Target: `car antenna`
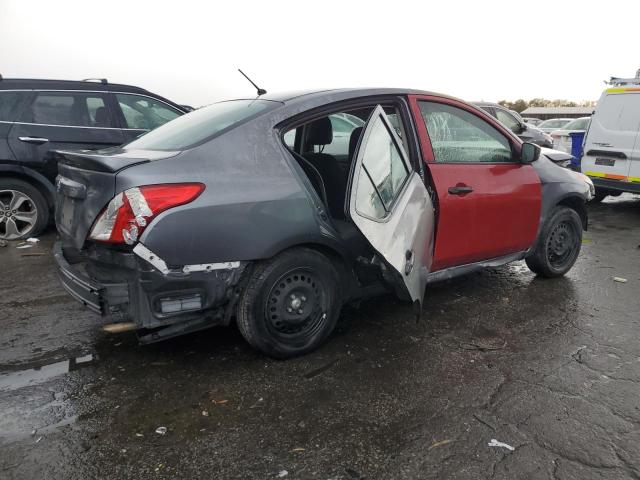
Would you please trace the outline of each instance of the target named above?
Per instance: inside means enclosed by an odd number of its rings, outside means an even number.
[[[238,71],[254,86],[257,90],[257,95],[259,96],[264,95],[268,92],[267,91],[257,86],[242,70],[238,68]]]

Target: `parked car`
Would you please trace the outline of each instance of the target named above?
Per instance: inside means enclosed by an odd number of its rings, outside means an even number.
[[[542,120],[537,118],[529,117],[523,117],[524,122],[528,124],[533,126],[538,127],[541,122],[542,124]]]
[[[553,149],[561,151],[571,153],[572,143],[571,133],[580,132],[585,132],[589,127],[591,117],[581,117],[565,124],[563,128],[554,131],[550,134],[553,140]]]
[[[549,134],[556,130],[561,129],[568,123],[574,119],[568,118],[555,118],[553,119],[549,119],[542,122],[536,127],[544,132]]]
[[[595,200],[600,201],[609,195],[617,196],[624,192],[640,193],[640,77],[626,79],[612,79],[612,85],[603,92],[593,115],[584,143],[584,154],[581,161],[582,172],[591,177],[596,187]]]
[[[54,205],[54,185],[57,169],[52,151],[59,148],[99,149],[122,144],[185,113],[185,108],[141,88],[109,82],[5,79],[0,78],[0,208],[6,212],[0,219],[0,239],[11,240],[37,235],[48,225]]]
[[[143,344],[216,325],[228,325],[233,317],[246,340],[263,353],[282,359],[315,350],[333,332],[343,304],[390,290],[420,308],[427,283],[522,259],[543,278],[566,274],[580,253],[582,230],[587,224],[586,203],[594,187],[586,176],[557,166],[534,144],[524,142],[486,112],[460,100],[427,92],[392,89],[350,89],[275,95],[216,103],[171,122],[118,149],[94,152],[60,152],[56,221],[61,240],[55,247],[55,257],[64,287],[72,296],[97,313],[108,317],[109,330],[136,329]],[[365,122],[352,130],[348,144],[340,143],[342,151],[329,154],[323,149],[334,141],[332,117],[349,115]],[[346,171],[337,156],[346,157]]]
[[[533,126],[526,124],[520,115],[498,104],[486,102],[474,102],[475,105],[484,110],[497,119],[506,126],[522,140],[525,142],[531,142],[543,147],[552,148],[552,140],[550,136]]]

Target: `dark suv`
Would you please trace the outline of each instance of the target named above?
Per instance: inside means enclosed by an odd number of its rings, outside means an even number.
[[[508,109],[496,103],[484,102],[474,102],[474,105],[482,109],[497,119],[514,133],[524,142],[528,142],[536,144],[542,147],[553,148],[553,142],[550,135],[532,125],[526,123],[522,117],[517,112]]]
[[[54,204],[54,181],[58,170],[52,151],[59,149],[83,149],[96,150],[127,143],[145,132],[155,128],[187,112],[186,108],[138,87],[109,83],[105,80],[93,81],[77,81],[6,79],[0,78],[0,239],[12,240],[37,235],[49,222]]]

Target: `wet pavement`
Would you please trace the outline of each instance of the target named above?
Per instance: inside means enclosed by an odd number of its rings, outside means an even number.
[[[428,289],[422,322],[416,323],[410,307],[387,296],[363,303],[359,310],[347,309],[333,338],[317,352],[290,361],[274,361],[251,351],[235,328],[217,328],[151,346],[138,346],[132,334],[108,335],[100,331],[98,318],[72,301],[58,284],[49,252],[55,235],[50,231],[33,248],[0,247],[0,479],[180,478],[403,479],[639,479],[640,471],[640,196],[625,195],[589,207],[591,222],[578,263],[565,279],[537,280],[521,262],[432,286]],[[507,445],[489,446],[493,439]]]

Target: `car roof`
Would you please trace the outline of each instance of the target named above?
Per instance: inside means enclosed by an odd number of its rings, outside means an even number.
[[[389,88],[342,88],[338,89],[327,89],[305,90],[280,92],[273,94],[267,94],[260,97],[261,99],[281,102],[285,104],[290,104],[315,100],[325,97],[337,95],[344,98],[352,98],[381,95],[407,95],[411,94],[428,95],[450,98],[454,98],[449,96],[433,92],[415,89]]]
[[[126,92],[149,94],[150,92],[142,88],[124,84],[110,83],[106,81],[80,80],[65,80],[43,79],[4,78],[0,80],[0,89],[51,89],[105,91],[111,91],[120,90]]]

